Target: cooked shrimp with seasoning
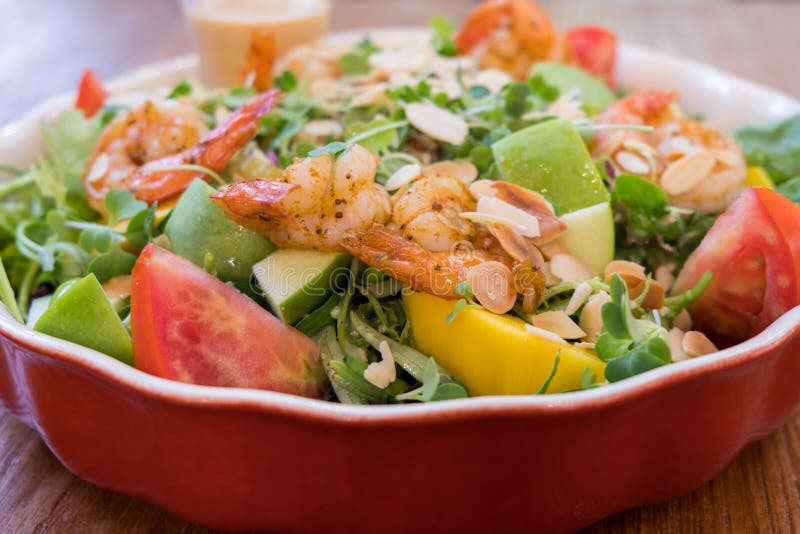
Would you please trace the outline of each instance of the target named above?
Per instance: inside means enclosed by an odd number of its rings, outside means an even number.
[[[323,155],[299,159],[285,170],[280,181],[255,180],[235,183],[213,195],[212,199],[232,218],[243,226],[258,231],[279,246],[323,250],[342,250],[342,240],[347,232],[370,229],[373,225],[385,223],[391,212],[388,192],[382,185],[375,183],[376,159],[374,155],[359,145],[351,145],[345,154],[334,160],[330,155]]]
[[[206,132],[205,118],[201,111],[185,100],[157,104],[149,101],[141,107],[124,113],[105,128],[87,162],[84,184],[90,205],[104,214],[103,198],[111,189],[126,189],[132,191],[136,197],[149,203],[169,198],[181,192],[196,178],[209,178],[209,173],[221,173],[233,156],[257,133],[260,118],[270,111],[278,101],[279,93],[273,90],[254,97],[232,113],[216,129]]]
[[[743,188],[747,172],[744,156],[738,143],[701,122],[687,117],[678,106],[678,95],[674,92],[653,90],[635,93],[618,101],[596,117],[596,123],[606,125],[629,125],[652,127],[651,131],[629,130],[610,130],[597,132],[593,152],[594,157],[610,157],[621,172],[644,177],[658,184],[667,194],[673,205],[711,213],[722,212]]]

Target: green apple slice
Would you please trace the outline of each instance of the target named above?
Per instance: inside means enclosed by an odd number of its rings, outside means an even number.
[[[567,224],[567,230],[557,239],[567,250],[595,273],[602,274],[607,264],[613,260],[615,249],[615,230],[612,210],[610,204],[606,202],[571,212],[560,217]]]

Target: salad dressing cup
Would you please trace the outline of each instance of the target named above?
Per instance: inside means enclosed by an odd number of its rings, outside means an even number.
[[[213,87],[237,85],[244,58],[254,30],[274,34],[276,43],[276,55],[280,56],[296,46],[312,42],[325,36],[329,27],[330,7],[329,0],[182,0],[183,11],[189,23],[200,59],[200,76],[203,82]]]

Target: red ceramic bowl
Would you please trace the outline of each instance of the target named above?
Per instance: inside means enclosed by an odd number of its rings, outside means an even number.
[[[322,402],[271,392],[186,385],[149,376],[97,352],[33,332],[15,323],[4,310],[0,310],[0,399],[22,421],[36,428],[52,451],[69,470],[92,483],[147,500],[197,524],[221,529],[318,532],[422,531],[570,531],[624,509],[676,497],[712,479],[746,444],[778,428],[800,404],[800,306],[752,340],[715,354],[663,367],[625,381],[589,391],[551,396],[486,397],[420,405],[361,407]],[[691,104],[727,127],[746,122],[780,117],[800,108],[797,101],[704,66],[631,47],[622,48],[619,80],[628,87],[660,86],[681,89]],[[65,101],[47,104],[33,116],[0,132],[0,156],[31,157],[39,149],[33,124]],[[118,90],[143,89],[176,82],[194,67],[185,59],[138,73],[111,85]]]

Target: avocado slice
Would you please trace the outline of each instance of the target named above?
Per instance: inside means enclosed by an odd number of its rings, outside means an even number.
[[[211,266],[214,273],[218,278],[226,282],[231,282],[240,290],[250,295],[256,295],[250,285],[250,278],[253,265],[275,249],[270,242],[259,234],[241,226],[228,217],[209,197],[214,192],[213,188],[201,180],[195,179],[182,195],[166,224],[164,232],[169,239],[172,252],[182,256],[198,266],[205,267],[207,254],[213,256]]]

